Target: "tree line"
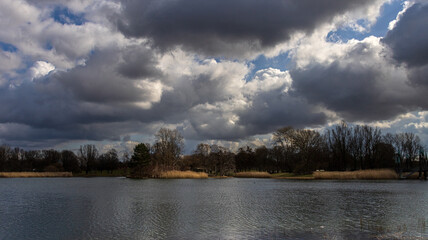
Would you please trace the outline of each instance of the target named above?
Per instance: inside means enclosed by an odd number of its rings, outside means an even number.
[[[125,169],[134,177],[156,177],[161,171],[181,170],[203,171],[213,175],[230,175],[236,172],[246,171],[291,172],[299,174],[310,173],[319,169],[332,171],[357,170],[380,168],[393,168],[410,169],[416,166],[422,147],[419,137],[412,133],[382,134],[381,130],[367,125],[348,125],[344,121],[324,131],[324,133],[307,129],[295,129],[291,127],[284,127],[274,132],[273,137],[272,147],[263,146],[252,148],[248,146],[240,148],[237,152],[233,152],[226,148],[218,145],[202,143],[198,144],[192,154],[183,157],[184,139],[178,131],[165,128],[161,128],[155,135],[156,139],[154,144],[142,143],[136,145],[132,154],[125,154],[121,162],[117,152],[114,148],[101,155],[94,145],[82,145],[76,153],[68,150],[59,151],[55,150],[25,150],[4,145],[0,147],[0,171],[65,171],[90,173],[96,171],[112,171],[120,168]]]
[[[183,144],[183,137],[175,130],[161,129],[156,136],[157,141],[154,146],[144,143],[137,145],[130,162],[135,176],[156,176],[156,172],[173,169],[182,170],[203,171],[213,175],[231,175],[236,172],[249,171],[266,171],[271,173],[282,172],[292,172],[298,174],[311,173],[316,170],[345,171],[384,168],[410,169],[416,167],[422,147],[419,137],[413,133],[382,134],[381,130],[367,125],[349,125],[345,122],[330,127],[322,133],[314,130],[286,127],[279,129],[273,133],[273,140],[272,147],[261,146],[254,148],[247,146],[241,148],[235,153],[224,147],[213,144],[199,143],[191,155],[180,157]]]
[[[116,150],[112,149],[105,153],[100,154],[95,146],[90,144],[81,146],[77,153],[69,150],[58,151],[54,149],[44,150],[26,150],[16,147],[15,149],[5,145],[0,146],[0,172],[20,172],[24,171],[47,172],[53,172],[64,171],[78,173],[84,171],[87,173],[91,171],[104,171],[111,172],[125,165],[119,161],[118,155]]]

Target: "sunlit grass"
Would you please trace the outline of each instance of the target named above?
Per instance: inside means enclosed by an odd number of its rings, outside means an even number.
[[[235,174],[234,177],[241,178],[270,178],[273,176],[267,172],[256,172],[250,171],[252,172],[240,172]]]
[[[125,169],[118,169],[111,171],[113,172],[105,171],[90,171],[87,175],[85,171],[83,171],[79,173],[74,173],[73,176],[76,177],[123,177],[128,175],[129,173],[128,169],[124,168]]]
[[[284,172],[286,173],[278,173],[272,174],[273,179],[274,178],[285,179],[305,180],[309,180],[314,179],[313,174],[309,174],[299,175],[299,174]]]
[[[388,169],[372,169],[374,170],[370,170],[348,171],[317,171],[313,173],[313,176],[317,179],[364,179],[371,180],[382,179],[398,179],[398,175],[397,174],[394,170]]]
[[[71,177],[73,176],[71,172],[0,172],[0,177],[9,178],[20,178],[39,177]]]
[[[208,178],[208,174],[203,172],[184,171],[178,171],[175,170],[171,171],[166,171],[162,172],[159,174],[159,178],[170,179],[197,179]]]

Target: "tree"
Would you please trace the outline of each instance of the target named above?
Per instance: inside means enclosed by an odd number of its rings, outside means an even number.
[[[363,128],[359,125],[358,125],[353,128],[350,146],[349,148],[350,154],[352,157],[354,161],[353,160],[354,163],[353,170],[361,169],[365,169],[364,154],[364,139]]]
[[[11,149],[9,157],[7,162],[6,163],[6,167],[7,171],[18,172],[16,171],[21,171],[22,167],[21,165],[24,158],[24,150],[21,149],[17,147]]]
[[[327,130],[326,134],[326,138],[329,149],[333,156],[332,168],[338,170],[346,170],[348,167],[348,160],[350,152],[351,139],[351,128],[349,128],[346,122],[342,121],[340,124],[336,125],[333,129]]]
[[[25,152],[25,160],[27,167],[28,168],[22,170],[26,171],[42,171],[47,165],[45,164],[43,159],[42,152],[38,150],[30,150]]]
[[[323,137],[321,136],[319,132],[313,130],[303,129],[294,130],[291,136],[292,145],[295,146],[300,162],[297,169],[293,170],[300,173],[307,173],[312,172],[317,166],[313,161],[318,158],[319,159],[322,154],[323,147],[324,141]]]
[[[105,153],[100,155],[99,158],[99,170],[104,171],[102,170],[106,170],[110,172],[111,174],[113,171],[113,170],[117,169],[119,164],[119,160],[117,152],[114,148],[112,149],[111,149]]]
[[[272,159],[272,160],[275,165],[275,171],[278,172],[289,172],[291,171],[291,167],[290,166],[286,160],[286,153],[282,147],[280,146],[274,146],[273,148],[269,149],[270,154],[269,154]]]
[[[256,170],[255,159],[255,154],[252,148],[248,146],[244,147],[246,148],[240,148],[238,152],[235,157],[235,159],[236,167],[237,171],[241,171]]]
[[[235,158],[234,154],[229,151],[225,148],[221,146],[215,145],[211,145],[211,151],[209,155],[209,160],[212,165],[211,166],[215,169],[213,169],[216,175],[224,176],[232,173],[236,171],[235,162]]]
[[[293,135],[294,131],[294,130],[291,126],[287,126],[279,129],[273,133],[273,139],[275,143],[281,145],[284,149],[291,145],[291,136]]]
[[[187,158],[186,160],[191,170],[196,170],[200,171],[203,170],[206,172],[210,171],[209,170],[209,155],[211,151],[211,147],[209,144],[203,143],[199,143],[201,144],[198,144],[196,149],[192,155],[191,154],[191,158]]]
[[[62,167],[60,163],[59,162],[61,158],[61,154],[56,150],[52,149],[48,150],[44,150],[42,151],[43,159],[43,164],[44,166],[43,171],[49,171],[47,172],[54,171],[58,171],[62,170]]]
[[[383,138],[385,143],[390,144],[394,147],[396,154],[399,155],[401,160],[402,160],[401,164],[407,169],[412,168],[413,162],[418,154],[418,152],[421,146],[420,139],[418,136],[413,133],[402,133],[392,134],[388,133]]]
[[[6,171],[6,165],[9,160],[11,152],[11,150],[9,146],[3,145],[1,146],[0,147],[0,171]]]
[[[98,151],[95,145],[88,144],[86,145],[80,146],[79,153],[79,157],[81,164],[81,168],[84,169],[85,169],[87,175],[89,171],[94,170],[96,166],[96,162],[98,155]]]
[[[380,143],[382,138],[380,129],[371,127],[366,125],[362,127],[364,147],[363,145],[364,152],[364,156],[365,160],[370,168],[374,168],[377,148]]]
[[[149,175],[150,175],[150,169],[151,159],[150,148],[149,144],[145,143],[140,143],[134,147],[134,152],[132,156],[130,161],[131,173],[133,177],[139,177],[137,178],[145,177]]]
[[[61,153],[61,160],[63,165],[64,171],[75,172],[77,173],[81,171],[80,167],[79,166],[79,162],[77,157],[74,152],[67,150],[63,150]]]
[[[181,156],[182,152],[184,148],[184,140],[180,133],[176,129],[174,130],[169,129],[165,128],[161,128],[156,135],[156,142],[153,147],[156,164],[160,167],[164,169],[176,169]]]

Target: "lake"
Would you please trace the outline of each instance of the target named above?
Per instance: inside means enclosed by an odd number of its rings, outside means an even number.
[[[0,239],[403,239],[428,239],[428,181],[300,181],[273,179],[245,179],[231,178],[227,179],[167,180],[154,179],[136,180],[121,178],[2,178],[0,182]]]

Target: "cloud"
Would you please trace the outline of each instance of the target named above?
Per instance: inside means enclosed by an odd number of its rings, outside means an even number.
[[[149,107],[151,103],[159,101],[162,94],[162,86],[157,78],[162,73],[156,68],[157,63],[153,53],[142,45],[130,45],[123,48],[114,48],[107,50],[94,52],[90,59],[83,66],[79,66],[67,72],[58,72],[54,77],[69,91],[79,100],[97,103],[108,104],[125,104],[138,102],[141,105],[146,102]]]
[[[312,103],[319,103],[348,121],[371,121],[392,118],[399,114],[418,109],[428,107],[427,102],[421,101],[422,92],[408,84],[406,68],[392,64],[385,58],[384,49],[378,38],[371,37],[361,41],[351,41],[338,47],[342,49],[339,53],[335,49],[337,44],[328,44],[324,46],[331,48],[331,52],[334,56],[334,60],[321,62],[311,59],[303,61],[307,64],[292,70],[291,75],[293,79],[293,88],[296,94],[306,98]]]
[[[407,8],[405,12],[400,16],[399,21],[396,22],[394,28],[390,30],[382,41],[384,43],[392,50],[392,56],[397,62],[404,63],[411,67],[416,67],[428,64],[428,32],[426,28],[428,20],[428,4],[420,3],[416,3]]]
[[[426,24],[428,21],[428,4],[423,2],[417,2],[412,5],[406,6],[405,11],[401,13],[393,27],[381,41],[390,49],[392,58],[399,64],[405,64],[408,69],[408,77],[411,83],[415,85],[415,87],[421,87],[426,90],[428,86],[428,33],[426,30]]]
[[[428,141],[428,126],[427,122],[428,118],[428,111],[416,111],[410,112],[405,114],[399,115],[397,117],[390,120],[379,121],[371,123],[368,123],[373,126],[381,128],[382,132],[386,133],[390,133],[411,132],[417,134],[421,139],[423,144],[426,144]]]
[[[32,79],[39,78],[44,76],[55,69],[55,66],[47,62],[42,61],[38,61],[30,68],[31,78]]]
[[[14,45],[26,61],[43,61],[48,62],[61,69],[70,69],[74,67],[88,56],[94,48],[106,48],[119,45],[120,46],[127,41],[122,35],[113,31],[107,23],[108,14],[113,14],[116,10],[113,4],[108,4],[104,1],[97,1],[97,4],[85,2],[87,8],[79,10],[86,10],[89,14],[89,21],[82,25],[68,24],[63,24],[55,20],[51,14],[61,2],[56,2],[46,1],[28,2],[20,0],[5,0],[0,2],[0,14],[4,20],[0,22],[0,41],[6,43]],[[64,0],[64,4],[71,6],[80,1],[76,0],[68,3]]]
[[[160,1],[148,0],[141,1],[137,0],[122,1],[123,12],[114,19],[119,30],[129,37],[141,37],[150,39],[153,46],[166,50],[180,46],[184,49],[212,56],[240,57],[271,48],[280,43],[285,42],[290,39],[292,35],[298,32],[310,33],[317,27],[323,23],[332,21],[335,16],[366,7],[371,1],[352,0],[346,1],[335,0],[321,1],[304,0],[298,1],[287,0],[283,1],[276,0],[267,2],[255,0],[222,0],[216,1],[180,0],[172,1],[164,0]]]
[[[296,127],[322,125],[328,118],[318,106],[309,104],[306,100],[291,94],[288,91],[291,85],[291,79],[289,73],[270,68],[260,70],[256,73],[254,78],[244,84],[239,88],[235,90],[235,97],[225,100],[212,103],[199,104],[191,108],[189,112],[188,124],[185,128],[187,132],[188,137],[195,139],[221,139],[232,140],[243,139],[256,134],[262,134],[270,132],[285,125],[292,125]]]
[[[88,0],[59,1],[47,0],[9,1],[0,2],[0,14],[8,20],[0,22],[0,41],[14,47],[12,51],[0,51],[0,102],[5,103],[0,105],[0,139],[6,142],[29,146],[39,146],[72,141],[112,141],[111,145],[128,149],[137,136],[154,134],[160,127],[177,127],[189,141],[226,141],[235,146],[244,140],[259,144],[253,135],[270,133],[280,127],[286,126],[318,128],[342,118],[349,121],[380,122],[402,116],[411,111],[422,111],[428,108],[425,96],[428,70],[426,56],[415,56],[416,52],[425,52],[425,32],[405,31],[413,26],[422,27],[425,19],[426,4],[416,3],[405,8],[385,38],[369,37],[365,39],[334,43],[325,41],[329,32],[350,26],[357,31],[369,31],[370,24],[374,23],[383,1],[309,1],[277,1],[235,0],[231,1],[161,0],[126,1]],[[261,54],[266,58],[277,56],[281,52],[290,57],[288,66],[253,66],[255,57]],[[421,120],[409,126],[415,129],[425,129],[427,125]],[[55,19],[55,9],[60,9],[63,20]]]

